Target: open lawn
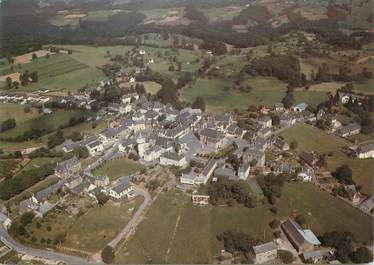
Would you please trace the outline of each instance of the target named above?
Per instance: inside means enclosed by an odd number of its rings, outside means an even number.
[[[130,88],[131,86],[135,86],[134,87],[138,84],[143,84],[147,93],[151,93],[149,94],[154,95],[161,89],[161,85],[155,82],[151,81],[147,81],[143,82],[139,82],[129,83],[124,83],[120,84],[121,87]]]
[[[107,244],[119,233],[128,222],[133,214],[142,202],[142,199],[139,197],[129,202],[125,201],[114,202],[110,201],[103,206],[98,205],[91,209],[77,220],[70,228],[67,235],[66,241],[64,242],[64,246],[76,249],[80,249],[92,252],[96,252],[103,248]]]
[[[0,103],[0,121],[3,121],[10,118],[15,119],[17,125],[23,122],[37,117],[40,116],[37,109],[32,107],[30,107],[31,111],[27,113],[24,111],[25,105],[16,104],[12,103]]]
[[[108,162],[103,165],[95,170],[93,171],[94,175],[105,175],[109,177],[110,181],[112,181],[122,176],[127,176],[132,174],[142,169],[143,167],[142,165],[132,160],[125,158],[119,158],[121,159],[116,159]]]
[[[251,209],[241,206],[216,206],[197,207],[192,205],[189,198],[177,192],[169,191],[160,195],[147,213],[145,219],[139,226],[134,236],[123,249],[118,250],[117,257],[117,263],[139,263],[152,262],[161,263],[165,262],[176,263],[212,263],[214,255],[218,255],[223,246],[216,238],[218,234],[231,229],[244,232],[265,241],[271,240],[273,231],[269,227],[268,223],[275,218],[285,219],[294,212],[305,214],[308,225],[316,234],[320,235],[327,231],[344,229],[352,232],[359,241],[370,242],[371,218],[340,200],[322,191],[308,183],[287,183],[284,188],[281,199],[276,203],[278,210],[278,216],[271,213],[269,204],[260,204]]]
[[[200,9],[204,14],[204,15],[208,17],[210,22],[214,22],[218,21],[229,20],[233,18],[240,13],[240,11],[244,8],[240,6],[226,6],[224,7],[217,7]]]
[[[315,108],[319,104],[327,100],[328,99],[327,92],[317,91],[295,91],[294,95],[295,103],[297,104],[303,102],[304,102],[311,106]]]
[[[354,85],[354,89],[355,91],[367,94],[374,94],[374,81],[373,79],[369,79],[363,83],[355,83]]]
[[[27,131],[31,130],[34,128],[42,129],[41,128],[48,130],[53,131],[59,128],[59,126],[68,125],[70,118],[74,117],[77,118],[85,115],[85,112],[81,111],[56,111],[53,113],[48,115],[44,115],[31,119],[19,124],[14,128],[1,133],[0,132],[0,137],[14,137],[22,134]]]
[[[290,144],[294,139],[298,144],[297,149],[299,152],[304,151],[309,151],[307,152],[315,151],[321,153],[332,151],[336,151],[343,147],[347,145],[343,140],[333,136],[329,135],[318,129],[305,125],[296,125],[282,132],[281,134]]]

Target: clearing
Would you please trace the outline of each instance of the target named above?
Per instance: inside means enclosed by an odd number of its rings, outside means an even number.
[[[122,176],[126,176],[131,175],[141,170],[143,167],[142,165],[134,161],[127,158],[118,158],[120,159],[115,159],[110,161],[106,163],[100,167],[94,170],[94,175],[105,175],[109,177],[110,181],[112,181]]]

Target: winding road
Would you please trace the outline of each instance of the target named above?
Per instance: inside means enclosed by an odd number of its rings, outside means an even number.
[[[98,264],[100,263],[92,262],[83,258],[60,253],[52,251],[38,249],[25,246],[12,239],[5,228],[0,224],[0,240],[8,247],[19,253],[23,254],[30,255],[46,259],[63,262],[67,264]]]

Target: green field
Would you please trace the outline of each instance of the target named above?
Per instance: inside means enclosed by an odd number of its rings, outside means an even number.
[[[11,103],[0,103],[0,121],[3,121],[10,118],[15,119],[17,125],[23,122],[36,117],[40,116],[37,109],[30,106],[31,112],[25,113],[24,109],[26,105],[15,104]]]
[[[374,85],[374,81],[372,78],[370,81],[370,79],[362,83],[355,83],[354,85],[354,89],[355,91],[367,94],[374,94],[374,88],[373,90]]]
[[[112,202],[110,201],[103,206],[97,206],[91,209],[77,220],[69,229],[67,237],[64,246],[76,249],[80,249],[92,252],[96,252],[103,248],[107,244],[119,233],[128,222],[133,214],[142,202],[141,198],[137,198],[129,202]]]
[[[218,255],[223,246],[215,237],[219,234],[230,229],[242,231],[267,242],[272,239],[272,232],[268,224],[273,218],[285,219],[295,211],[306,215],[308,225],[318,236],[327,231],[344,229],[352,232],[359,241],[369,242],[371,238],[370,232],[372,223],[370,217],[365,215],[358,210],[307,183],[290,183],[285,185],[281,198],[276,204],[279,212],[278,217],[271,213],[267,204],[259,205],[255,208],[251,209],[242,206],[224,207],[197,207],[192,205],[189,198],[177,192],[170,191],[160,195],[147,213],[145,219],[139,226],[134,236],[126,246],[117,252],[117,263],[189,263],[212,263],[214,255]]]
[[[130,160],[126,158],[119,158],[121,159],[116,159],[108,162],[103,165],[95,170],[93,171],[94,175],[105,175],[109,177],[110,181],[112,181],[122,176],[127,176],[133,174],[138,171],[142,169],[143,167],[142,165],[134,161]]]
[[[5,75],[7,75],[15,71],[12,71],[11,66],[5,58],[1,58],[0,61],[0,76]]]
[[[13,137],[21,135],[25,132],[35,128],[41,129],[40,128],[53,131],[58,129],[62,125],[68,125],[70,118],[74,117],[77,118],[85,115],[85,112],[81,111],[56,111],[53,113],[48,115],[44,115],[31,119],[19,124],[14,128],[1,133],[0,132],[0,137]]]
[[[248,93],[241,92],[231,89],[232,83],[225,80],[211,79],[213,80],[205,79],[199,79],[193,84],[191,88],[187,87],[182,90],[182,98],[192,102],[199,96],[201,96],[205,99],[208,111],[222,112],[229,111],[237,108],[241,110],[247,109],[249,105],[266,105],[271,106],[275,103],[281,101],[286,90],[286,86],[284,83],[273,78],[254,78],[245,82],[253,87],[252,91]],[[224,90],[225,86],[231,87],[229,91]]]
[[[229,20],[233,18],[237,15],[239,14],[243,7],[237,6],[227,6],[225,7],[217,7],[200,9],[204,14],[207,18],[208,17],[210,22]]]
[[[104,75],[101,71],[94,66],[75,59],[72,55],[62,54],[53,54],[48,58],[46,57],[38,58],[29,63],[18,66],[13,70],[21,73],[27,70],[29,73],[37,71],[39,79],[37,83],[31,83],[25,87],[20,87],[19,90],[32,91],[43,88],[51,90],[72,91],[76,90],[87,84],[96,82],[102,79]]]

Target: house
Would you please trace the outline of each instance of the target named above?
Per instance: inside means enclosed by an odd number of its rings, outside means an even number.
[[[271,261],[275,260],[277,257],[277,245],[273,242],[269,242],[262,244],[254,246],[253,245],[252,251],[253,249],[254,259],[255,263],[258,264],[268,263]]]
[[[304,151],[299,154],[300,159],[312,167],[314,167],[318,161],[318,157],[313,153],[304,152]]]
[[[302,258],[304,262],[311,263],[309,262],[316,263],[322,261],[323,256],[319,250],[315,251],[304,252],[302,255]]]
[[[196,184],[206,184],[209,179],[212,175],[218,164],[216,160],[214,159],[210,159],[205,166],[198,176],[195,181]]]
[[[187,165],[187,161],[185,156],[184,155],[180,155],[174,152],[165,152],[160,158],[160,163],[161,165],[170,166],[184,167]]]
[[[267,127],[260,129],[257,133],[259,137],[266,138],[270,137],[272,133],[271,129]]]
[[[58,191],[63,188],[65,181],[61,180],[56,183],[49,186],[39,191],[35,194],[35,197],[38,202],[41,202],[47,200],[48,197],[52,194]]]
[[[121,199],[125,197],[126,197],[130,198],[134,196],[134,190],[131,184],[127,178],[124,178],[120,180],[114,187],[110,188],[109,192],[109,196],[116,199]]]
[[[133,99],[134,100],[138,100],[139,99],[139,95],[135,93],[129,93],[131,94],[126,94],[121,97],[121,99],[122,103],[127,104],[131,103]]]
[[[311,230],[305,229],[307,230],[303,230],[297,222],[290,218],[288,220],[284,221],[281,225],[281,229],[283,230],[290,242],[293,246],[298,252],[303,253],[301,252],[313,251],[315,246],[317,246],[321,245],[320,241],[318,239]]]
[[[180,178],[180,180],[181,184],[194,185],[195,185],[195,180],[197,177],[197,176],[192,170],[191,172],[186,174],[184,172]]]
[[[192,195],[192,203],[195,205],[204,206],[202,205],[207,205],[209,204],[209,200],[210,196],[204,195]]]
[[[35,197],[33,196],[31,196],[31,197],[20,202],[18,210],[20,215],[21,215],[24,213],[37,210],[39,207],[39,203]]]
[[[304,102],[301,103],[294,106],[292,106],[292,110],[295,112],[302,112],[306,110],[308,106],[308,104]]]
[[[359,134],[361,130],[361,126],[359,124],[355,123],[350,123],[352,124],[349,124],[340,128],[338,131],[338,135],[342,137],[346,137]]]
[[[272,126],[272,119],[268,116],[263,116],[259,118],[258,121],[259,125],[263,128],[271,128]]]
[[[200,139],[201,143],[209,147],[211,147],[215,149],[218,149],[222,147],[223,143],[223,136],[218,131],[208,128],[204,128],[204,129],[200,131]]]
[[[361,204],[360,207],[361,210],[367,213],[371,213],[371,212],[374,208],[374,193],[373,195]]]
[[[146,53],[146,51],[144,49],[140,49],[139,52],[140,55],[145,55]]]
[[[310,182],[314,179],[315,175],[314,170],[312,167],[307,166],[303,166],[297,176],[303,181],[306,182]]]
[[[104,187],[108,186],[110,182],[108,176],[93,176],[93,180],[94,180],[93,184],[99,187]]]
[[[368,143],[370,144],[363,145],[357,148],[356,153],[357,157],[361,159],[372,158],[374,158],[374,144],[372,143]]]
[[[36,216],[37,217],[41,218],[50,211],[57,205],[55,204],[53,204],[47,201],[46,201],[42,203],[37,210],[34,211]]]
[[[304,117],[305,121],[313,122],[317,120],[316,115],[313,113],[307,110],[303,112]]]
[[[279,137],[278,136],[274,142],[274,145],[280,149],[280,150],[284,151],[288,151],[290,148],[289,144],[283,139]]]
[[[249,163],[253,161],[256,161],[256,166],[261,167],[263,167],[265,164],[265,153],[261,150],[257,148],[248,148],[243,152],[243,156],[242,156],[244,164],[245,163]]]
[[[62,178],[66,177],[70,175],[73,175],[81,171],[81,164],[79,160],[76,156],[73,157],[69,159],[61,162],[58,162],[56,167],[55,170],[55,175],[60,178]]]
[[[233,169],[229,168],[217,168],[214,172],[214,177],[218,178],[221,177],[228,177],[230,179],[236,179],[236,175]]]
[[[70,178],[65,181],[64,186],[70,190],[72,190],[76,187],[81,184],[83,180],[82,177],[79,176],[75,176]]]
[[[284,111],[284,107],[283,103],[275,103],[274,106],[274,111],[275,111],[279,112]]]
[[[9,229],[12,223],[11,219],[5,214],[0,211],[0,223],[5,229]]]
[[[289,115],[285,114],[283,115],[281,115],[280,120],[280,125],[285,126],[290,126],[295,124],[296,123],[296,119],[293,115]]]
[[[250,163],[243,163],[239,168],[238,172],[238,176],[240,180],[246,180],[248,178],[250,170]]]
[[[103,144],[100,140],[96,140],[96,141],[90,143],[86,145],[86,147],[89,152],[90,156],[94,156],[102,152],[103,152],[104,148]]]

